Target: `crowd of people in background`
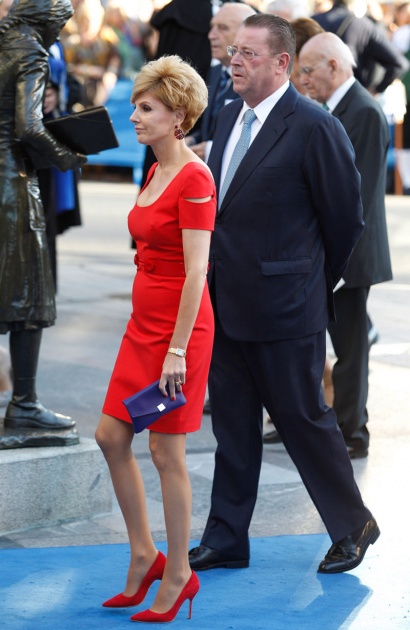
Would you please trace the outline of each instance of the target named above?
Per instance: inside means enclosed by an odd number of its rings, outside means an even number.
[[[156,57],[160,32],[155,26],[157,17],[166,6],[174,4],[176,0],[169,2],[162,0],[147,0],[137,3],[118,0],[76,0],[76,13],[62,32],[62,39],[69,69],[83,84],[82,106],[96,105],[104,103],[118,78],[134,78],[144,62]],[[351,10],[358,19],[366,18],[365,22],[359,22],[362,28],[370,22],[377,27],[379,35],[389,41],[402,54],[409,57],[410,41],[410,3],[401,3],[357,0],[347,1],[333,3],[345,6],[345,11]],[[320,24],[322,14],[327,14],[333,6],[332,0],[319,1],[299,0],[247,0],[243,3],[262,13],[276,14],[289,20],[314,16]],[[209,4],[209,10],[215,14],[225,2],[212,0],[198,0],[198,5]],[[369,76],[369,88],[375,87],[380,73],[376,66]],[[204,21],[203,28],[209,30],[211,25]],[[349,30],[345,23],[345,32]],[[405,85],[408,77],[404,77]]]
[[[196,22],[186,24],[182,4],[177,0],[145,0],[138,2],[123,0],[74,0],[76,13],[63,30],[61,37],[69,74],[80,84],[73,110],[104,104],[118,79],[134,79],[144,63],[164,54],[179,54],[191,62],[206,80],[208,75],[202,68],[216,65],[221,60],[211,57],[211,48],[206,38],[210,30],[210,16],[230,1],[214,0],[195,0],[197,6],[189,19]],[[339,35],[350,47],[359,65],[356,75],[365,87],[376,94],[390,124],[402,123],[397,158],[404,194],[410,192],[410,118],[407,102],[410,96],[410,75],[403,57],[410,59],[410,3],[386,0],[241,0],[258,12],[275,14],[291,21],[301,18],[313,17],[326,30],[334,31],[332,22],[342,29]],[[191,30],[194,37],[188,48],[180,36],[179,28]],[[395,192],[393,173],[387,181],[387,192]],[[362,46],[373,48],[369,64]],[[202,50],[200,62],[194,47],[194,41]],[[351,24],[343,20],[352,13],[356,16]],[[298,82],[298,71],[293,73],[292,82]],[[193,131],[197,139],[200,121]],[[187,53],[181,55],[181,45]],[[174,37],[169,37],[170,30],[175,33]],[[175,16],[171,13],[175,4]],[[356,39],[360,30],[360,42]],[[365,68],[361,68],[364,57]],[[161,39],[166,40],[165,48]],[[4,5],[11,0],[3,0]]]
[[[161,28],[164,22],[160,20],[156,29],[156,21],[162,13],[176,25],[181,18],[167,15],[165,8],[169,5],[178,4],[178,0],[143,0],[136,2],[125,0],[73,0],[75,14],[62,31],[61,38],[68,70],[82,85],[77,104],[78,108],[104,104],[118,79],[125,78],[133,80],[145,62],[156,58]],[[335,0],[241,0],[257,12],[275,14],[291,21],[298,18],[313,17],[321,24],[323,20],[322,14],[328,15],[333,6],[345,6],[345,11],[352,11],[357,18],[366,18],[376,26],[380,35],[391,43],[400,53],[410,58],[410,3],[395,2],[384,0]],[[215,14],[225,4],[229,4],[230,0],[195,0],[189,4],[198,3],[199,17],[204,8],[199,5],[208,5],[208,12]],[[5,16],[13,0],[2,0],[0,7],[0,18]],[[377,66],[371,76],[369,88],[373,87],[379,75]],[[204,19],[203,29],[207,33],[211,27],[209,21]],[[407,89],[408,78],[401,73],[401,77]],[[343,27],[348,31],[348,24]],[[332,30],[329,25],[325,30]]]

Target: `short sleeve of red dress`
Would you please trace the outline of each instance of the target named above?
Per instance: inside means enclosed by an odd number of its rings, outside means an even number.
[[[216,195],[215,185],[212,176],[207,168],[196,162],[192,162],[184,168],[179,197],[179,227],[182,229],[193,229],[214,230],[216,207],[215,199]],[[189,199],[202,199],[210,197],[209,201],[201,202],[197,202],[189,201]]]

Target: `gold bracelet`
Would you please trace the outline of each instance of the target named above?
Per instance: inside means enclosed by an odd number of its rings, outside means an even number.
[[[169,348],[167,352],[178,356],[183,358],[186,357],[186,350],[179,348]]]

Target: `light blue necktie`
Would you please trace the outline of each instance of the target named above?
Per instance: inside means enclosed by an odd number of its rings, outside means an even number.
[[[252,109],[248,109],[244,114],[243,127],[240,137],[235,147],[229,163],[225,178],[222,185],[219,197],[219,207],[220,207],[224,197],[231,182],[239,165],[246,153],[249,147],[251,136],[251,128],[252,124],[257,117]]]

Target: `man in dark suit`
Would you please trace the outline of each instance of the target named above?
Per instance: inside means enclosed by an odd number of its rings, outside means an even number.
[[[295,51],[295,35],[289,22],[277,16],[264,14],[248,17],[238,31],[234,45],[230,50],[234,88],[242,97],[220,110],[209,161],[219,193],[219,209],[211,246],[209,279],[216,321],[215,341],[209,381],[213,428],[217,441],[211,509],[200,546],[189,551],[192,569],[203,570],[218,567],[246,567],[249,563],[248,530],[256,500],[262,459],[262,404],[267,408],[334,543],[317,570],[328,574],[349,570],[360,564],[368,546],[377,540],[380,528],[365,505],[354,480],[350,459],[333,410],[325,406],[320,388],[325,359],[326,327],[333,312],[333,288],[342,276],[352,250],[363,229],[359,174],[355,167],[353,149],[341,123],[299,93],[288,83]]]
[[[334,0],[333,6],[329,11],[311,16],[324,30],[334,33],[340,37],[349,47],[357,64],[354,71],[356,77],[362,85],[373,92],[382,93],[396,79],[401,77],[409,67],[408,61],[387,38],[380,27],[379,27],[367,17],[358,18],[349,8],[353,0]]]
[[[367,426],[368,415],[366,407],[368,392],[369,354],[368,327],[366,306],[370,286],[392,279],[385,210],[386,157],[390,139],[388,125],[384,114],[378,103],[354,77],[353,72],[355,61],[349,48],[334,33],[322,33],[311,38],[302,49],[299,58],[302,82],[311,97],[322,104],[343,124],[355,150],[355,164],[361,176],[361,194],[363,206],[365,229],[350,259],[348,266],[343,275],[344,284],[335,294],[337,323],[331,322],[328,327],[337,359],[333,372],[334,400],[333,406],[351,457],[366,457],[368,453],[369,437]]]
[[[230,62],[230,58],[227,52],[227,46],[233,43],[237,30],[245,18],[255,13],[251,7],[243,3],[225,3],[213,17],[210,24],[211,26],[208,36],[210,42],[212,58],[220,62],[216,65],[211,66],[206,80],[209,92],[208,105],[202,116],[200,129],[188,136],[186,142],[195,153],[202,159],[206,161],[210,150],[216,115],[224,105],[239,97],[233,89]]]

